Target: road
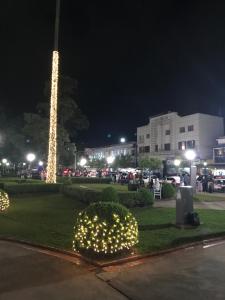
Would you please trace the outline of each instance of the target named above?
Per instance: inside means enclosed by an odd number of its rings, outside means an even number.
[[[139,300],[151,299],[170,300],[174,299],[211,300],[225,299],[225,286],[224,282],[225,274],[225,241],[198,247],[190,248],[154,258],[150,258],[140,261],[134,262],[124,266],[114,267],[110,267],[99,270],[87,265],[76,259],[65,260],[64,257],[57,257],[44,253],[39,252],[29,247],[7,242],[0,241],[0,261],[1,265],[0,276],[0,300],[22,299],[24,300],[33,299],[64,300],[77,299],[81,300],[98,299],[122,300],[126,299]]]

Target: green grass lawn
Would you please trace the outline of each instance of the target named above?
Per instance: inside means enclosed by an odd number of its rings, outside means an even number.
[[[84,204],[72,199],[59,194],[50,194],[40,195],[30,195],[11,197],[11,205],[8,211],[0,214],[0,235],[29,241],[40,244],[52,246],[63,249],[71,250],[72,246],[73,233],[73,229],[78,212],[84,208]],[[198,210],[202,224],[197,229],[179,229],[172,227],[167,227],[166,224],[175,222],[175,209],[171,208],[134,208],[131,210],[136,217],[140,226],[147,226],[139,232],[139,243],[136,249],[141,253],[151,252],[164,249],[190,241],[209,234],[225,233],[225,211],[205,210]],[[157,225],[162,225],[165,224],[165,228],[157,229]],[[152,225],[155,226],[154,229],[148,227]]]
[[[219,201],[225,201],[225,193],[199,193],[195,195],[194,198],[195,201],[204,201],[208,202]]]

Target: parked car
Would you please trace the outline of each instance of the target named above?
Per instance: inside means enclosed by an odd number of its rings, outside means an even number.
[[[225,179],[214,179],[214,191],[223,192],[225,192]]]
[[[165,182],[167,182],[173,184],[177,186],[179,186],[181,181],[179,176],[169,176],[165,178]]]

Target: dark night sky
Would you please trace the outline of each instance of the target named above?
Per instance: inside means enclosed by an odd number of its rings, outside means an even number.
[[[117,142],[119,136],[124,135],[133,140],[136,127],[148,123],[148,116],[171,110],[177,111],[183,114],[202,112],[225,115],[225,1],[175,1],[170,0],[144,1],[139,0],[87,1],[62,0],[60,32],[61,73],[79,79],[79,90],[80,94],[79,105],[90,121],[90,129],[80,137],[88,145],[93,146],[108,143]],[[43,97],[44,82],[50,77],[54,22],[55,0],[6,0],[1,2],[0,19],[1,41],[0,104],[7,106],[15,115],[25,111],[34,111],[36,103]],[[112,139],[107,138],[108,133],[112,133]]]

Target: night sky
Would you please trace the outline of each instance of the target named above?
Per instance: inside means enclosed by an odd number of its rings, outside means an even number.
[[[120,136],[124,135],[130,140],[135,140],[136,127],[147,123],[149,116],[170,110],[185,114],[200,112],[210,113],[225,116],[225,1],[169,1],[143,1],[139,0],[119,1],[89,1],[61,0],[61,17],[59,45],[61,56],[60,73],[79,79],[79,105],[90,121],[90,129],[80,136],[80,141],[84,141],[87,146],[94,146],[117,142]],[[51,67],[51,55],[53,44],[55,0],[6,0],[1,2],[0,19],[1,43],[0,104],[9,108],[14,115],[34,111],[37,102],[42,99],[45,80],[50,79]],[[110,133],[112,138],[106,137]]]

